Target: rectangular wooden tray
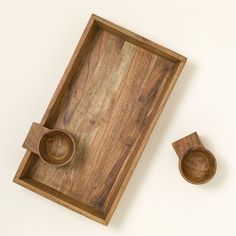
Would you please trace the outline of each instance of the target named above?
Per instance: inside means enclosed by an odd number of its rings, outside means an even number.
[[[19,167],[14,179],[15,182],[62,205],[86,216],[103,224],[108,224],[111,217],[145,146],[152,130],[183,67],[186,62],[186,58],[108,21],[97,16],[92,15],[76,48],[67,68],[43,117],[41,124],[48,128],[59,128],[67,130],[75,137],[77,146],[75,158],[70,164],[58,168],[50,166],[42,162],[34,153],[27,151]]]

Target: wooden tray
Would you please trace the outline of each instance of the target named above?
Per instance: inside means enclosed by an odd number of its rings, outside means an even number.
[[[50,129],[57,128],[66,130],[74,136],[77,147],[75,157],[71,163],[61,167],[55,167],[45,164],[34,153],[27,151],[14,178],[15,182],[62,205],[86,216],[103,224],[108,224],[111,217],[145,146],[152,130],[181,71],[186,61],[186,58],[108,21],[97,16],[92,15],[64,74],[46,111],[40,124]]]

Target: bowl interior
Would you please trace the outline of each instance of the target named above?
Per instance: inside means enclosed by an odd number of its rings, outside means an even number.
[[[208,150],[200,148],[201,149],[197,149],[191,150],[185,154],[180,164],[180,169],[182,174],[189,182],[197,184],[205,183],[209,181],[214,175],[216,171],[216,162],[214,156]]]
[[[63,131],[59,130],[52,130],[47,133],[43,135],[39,143],[39,152],[40,156],[43,160],[49,164],[56,165],[62,165],[68,163],[71,159],[73,157],[75,146],[73,138],[67,133]]]

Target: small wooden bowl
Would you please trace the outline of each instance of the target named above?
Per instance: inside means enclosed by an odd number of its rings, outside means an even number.
[[[207,182],[211,180],[215,174],[216,172],[216,162],[215,158],[212,153],[203,147],[194,147],[188,150],[187,150],[182,159],[180,159],[179,164],[179,168],[180,172],[185,179],[189,182],[195,184],[202,184]]]
[[[177,141],[172,144],[179,158],[179,170],[184,179],[193,184],[204,184],[212,179],[216,172],[217,164],[214,155],[203,146],[197,133],[195,132]]]
[[[41,160],[50,165],[58,167],[66,164],[70,162],[74,156],[76,146],[75,141],[71,134],[64,130],[56,129],[49,129],[40,124],[34,122],[31,127],[27,136],[23,144],[23,147],[39,156]]]
[[[63,130],[53,129],[54,130],[50,130],[41,137],[39,141],[38,146],[39,154],[42,160],[51,165],[59,166],[64,165],[70,162],[73,157],[75,150],[75,142],[73,138],[70,134]]]

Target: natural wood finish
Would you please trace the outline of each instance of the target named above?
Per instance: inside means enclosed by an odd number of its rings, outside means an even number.
[[[197,133],[195,132],[177,141],[172,144],[179,158],[179,169],[182,176],[189,182],[195,184],[202,184],[207,182],[211,180],[215,174],[216,170],[216,161],[214,155],[203,146]]]
[[[187,59],[176,53],[97,16],[92,15],[88,24],[42,120],[40,124],[50,129],[59,128],[67,131],[74,137],[76,144],[75,157],[68,165],[58,168],[47,165],[30,152],[27,152],[16,174],[14,181],[58,203],[104,224],[108,223],[136,165],[154,126]]]
[[[188,150],[194,147],[203,147],[203,144],[202,144],[200,139],[197,133],[198,132],[195,132],[187,136],[182,138],[179,140],[172,143],[172,145],[174,148],[179,158],[182,159],[187,150]]]
[[[37,123],[33,122],[30,129],[22,146],[23,147],[28,150],[35,153],[35,154],[39,154],[38,145],[39,141],[43,135],[50,131],[51,130]]]

